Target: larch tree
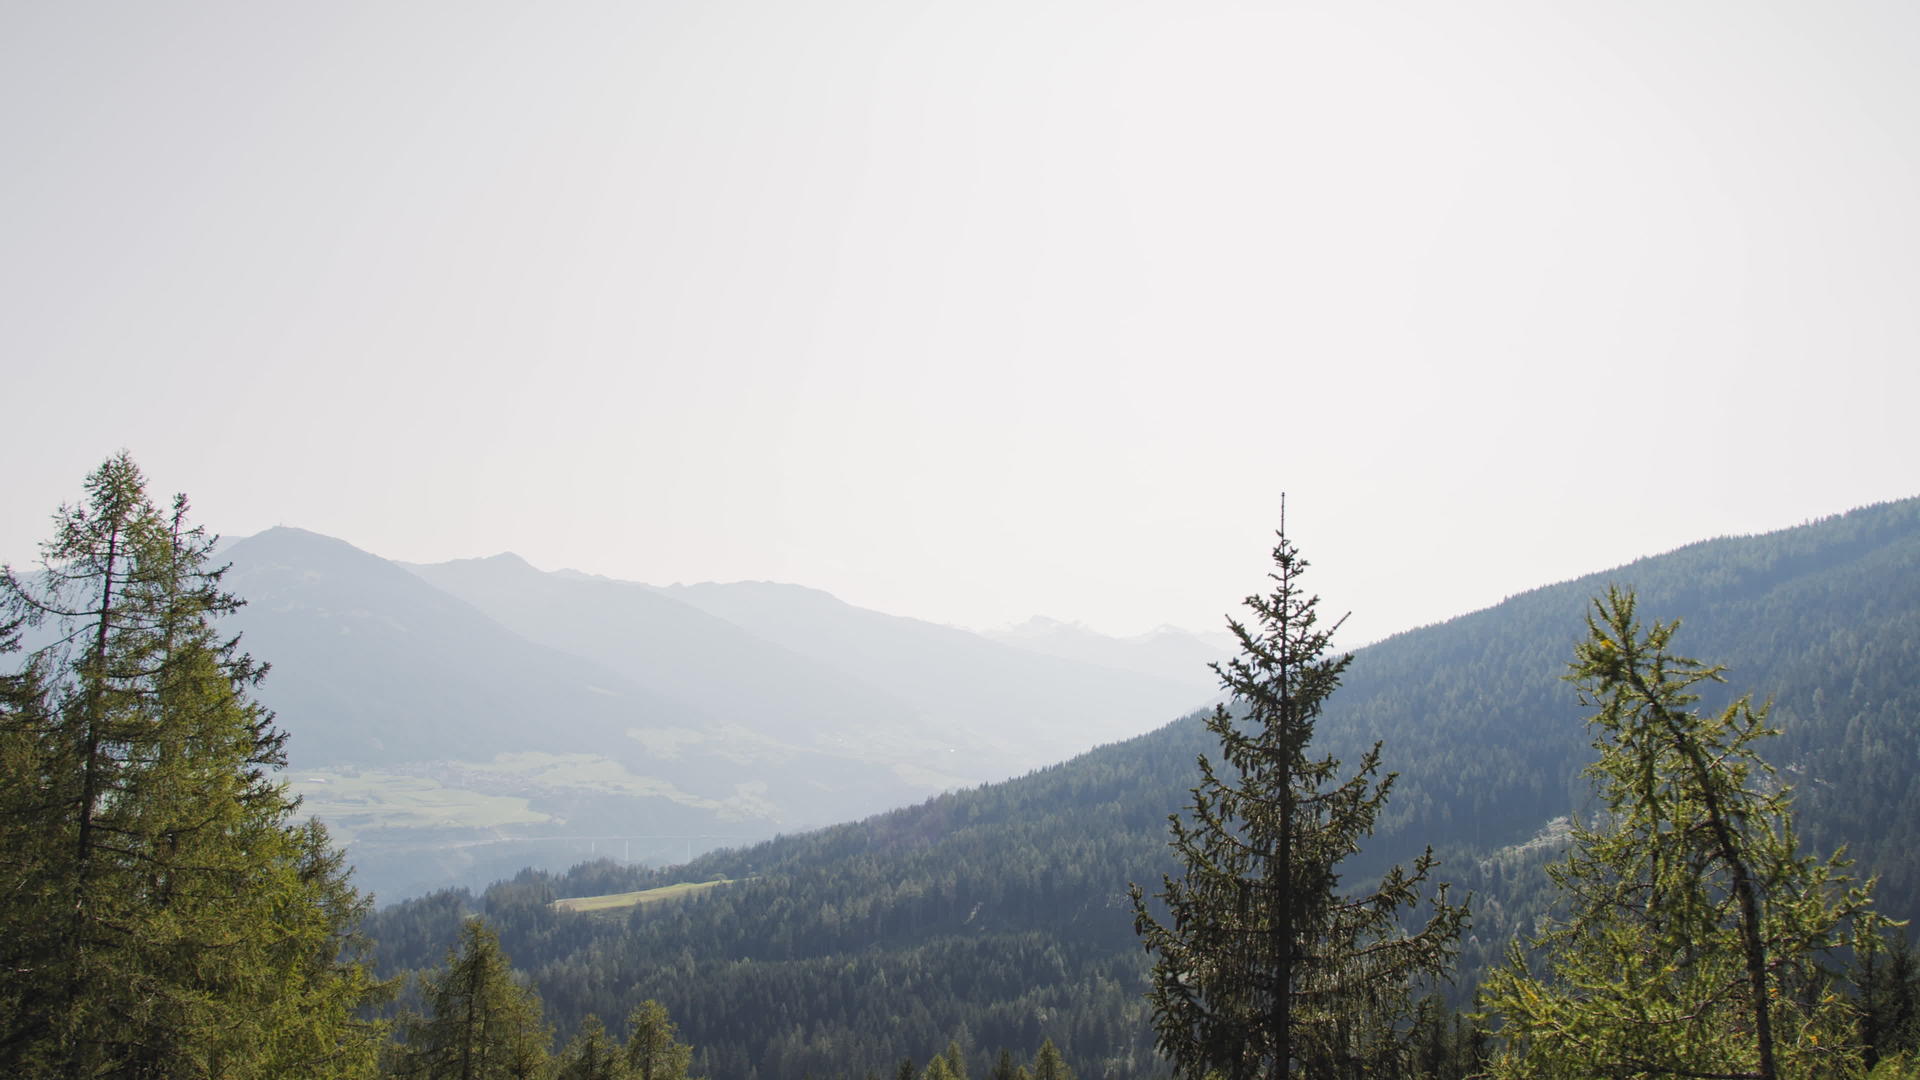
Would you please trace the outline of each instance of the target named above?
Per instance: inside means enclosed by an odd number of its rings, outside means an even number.
[[[1308,565],[1285,535],[1284,518],[1273,556],[1272,593],[1247,597],[1253,625],[1228,620],[1241,654],[1214,668],[1229,696],[1205,721],[1220,743],[1220,767],[1203,754],[1188,814],[1171,816],[1172,845],[1185,870],[1164,880],[1165,921],[1155,915],[1138,885],[1132,888],[1137,930],[1154,959],[1149,995],[1158,1046],[1182,1077],[1199,1080],[1214,1072],[1228,1080],[1352,1076],[1398,1067],[1407,1053],[1404,1037],[1413,981],[1447,973],[1467,914],[1440,884],[1417,931],[1402,927],[1402,912],[1416,908],[1435,863],[1429,850],[1410,869],[1393,866],[1371,892],[1342,896],[1338,866],[1370,833],[1395,777],[1378,777],[1381,746],[1376,743],[1350,778],[1338,779],[1339,761],[1308,756],[1316,721],[1352,657],[1330,653],[1333,629],[1318,623],[1317,598],[1304,593],[1300,580]]]
[[[467,920],[459,947],[449,955],[446,966],[423,977],[424,1016],[412,1017],[402,1023],[403,1045],[395,1050],[395,1075],[424,1080],[536,1080],[547,1074],[552,1033],[542,1020],[543,1006],[536,992],[518,982],[493,930],[479,919]]]
[[[1010,1051],[1003,1047],[999,1052],[995,1064],[989,1074],[989,1080],[1023,1080],[1030,1076],[1026,1067],[1015,1062]]]
[[[554,1080],[626,1080],[630,1075],[622,1049],[618,1042],[609,1036],[597,1015],[588,1014],[583,1021],[580,1030],[560,1054],[554,1073]]]
[[[1694,709],[1700,684],[1724,682],[1723,670],[1671,652],[1678,622],[1640,624],[1633,593],[1612,588],[1591,610],[1569,674],[1587,707],[1598,758],[1585,771],[1596,783],[1599,813],[1574,828],[1569,856],[1549,871],[1567,907],[1528,954],[1516,945],[1508,964],[1490,973],[1485,996],[1507,1042],[1495,1074],[1510,1077],[1643,1076],[1764,1079],[1845,1075],[1860,1065],[1853,1006],[1839,994],[1827,964],[1836,951],[1868,942],[1886,925],[1872,910],[1869,886],[1853,881],[1841,853],[1822,859],[1798,853],[1788,792],[1754,746],[1777,731],[1745,696],[1706,716]]]
[[[213,540],[189,523],[184,495],[164,513],[149,500],[139,468],[122,452],[88,475],[84,504],[59,510],[37,574],[0,573],[0,624],[31,627],[37,646],[7,680],[0,708],[0,761],[6,771],[0,802],[0,939],[8,977],[0,987],[0,1073],[12,1076],[320,1077],[369,1075],[382,1033],[354,1016],[379,990],[353,956],[351,930],[366,908],[319,824],[294,821],[298,804],[273,774],[284,762],[283,735],[251,693],[266,670],[216,631],[214,621],[241,603],[218,588],[222,569],[208,565]]]
[[[1032,1080],[1076,1080],[1074,1072],[1067,1064],[1063,1056],[1051,1039],[1046,1038],[1036,1053],[1031,1070]]]
[[[965,1051],[959,1039],[950,1039],[943,1055],[946,1059],[949,1070],[953,1075],[954,1080],[969,1080],[967,1064]]]
[[[655,1000],[649,999],[634,1007],[627,1018],[629,1031],[625,1052],[630,1077],[634,1080],[687,1080],[693,1053],[693,1046],[678,1041],[677,1029],[664,1006]]]

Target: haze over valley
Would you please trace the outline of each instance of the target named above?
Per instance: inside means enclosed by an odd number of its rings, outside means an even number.
[[[966,1029],[980,1047],[1019,1046],[1051,1036],[1084,1071],[1111,1077],[1154,1076],[1155,1060],[1139,988],[1145,963],[1124,908],[1127,885],[1178,872],[1167,850],[1166,813],[1190,800],[1194,757],[1218,752],[1195,714],[1026,775],[835,826],[702,856],[683,866],[644,868],[602,858],[561,873],[520,873],[482,890],[443,891],[387,909],[369,925],[391,967],[425,966],[468,914],[494,921],[564,1026],[629,996],[670,1001],[714,1076],[745,1077],[826,1072],[851,1054],[872,1069]],[[1371,839],[1342,869],[1356,884],[1431,845],[1442,855],[1441,876],[1471,898],[1472,921],[1446,998],[1463,1009],[1486,972],[1551,909],[1543,868],[1566,851],[1568,816],[1593,813],[1593,793],[1579,772],[1591,751],[1580,705],[1561,675],[1590,599],[1611,584],[1634,587],[1649,616],[1682,612],[1684,648],[1730,665],[1728,690],[1709,693],[1709,709],[1748,693],[1767,699],[1784,736],[1769,745],[1770,759],[1793,784],[1804,843],[1818,850],[1846,845],[1861,874],[1877,876],[1879,909],[1896,918],[1920,912],[1920,872],[1904,822],[1920,821],[1920,724],[1914,661],[1920,649],[1920,497],[1757,536],[1713,539],[1557,584],[1362,648],[1318,724],[1315,748],[1352,762],[1377,738],[1398,780]],[[705,882],[668,915],[639,896]],[[812,1004],[770,1019],[757,1004],[770,994]],[[922,987],[906,1010],[892,988],[904,983]],[[787,1025],[798,1017],[814,1034],[796,1041]],[[609,982],[580,981],[580,970],[607,970]],[[675,954],[691,963],[659,966],[648,958]],[[457,572],[492,575],[494,568],[468,562]],[[1043,621],[1026,632],[1061,632]]]
[[[1129,642],[1046,621],[995,637],[855,608],[815,589],[767,582],[658,587],[570,572],[540,572],[512,554],[431,565],[395,565],[330,537],[279,527],[225,546],[230,588],[250,602],[232,620],[251,650],[275,663],[261,698],[301,732],[291,747],[293,787],[350,848],[363,885],[388,901],[456,882],[478,887],[527,865],[558,870],[596,854],[656,863],[891,809],[946,790],[1007,778],[1149,730],[1218,694],[1207,661],[1228,655],[1226,643],[1168,630]]]
[[[1920,423],[1920,6],[1912,3],[1212,0],[651,0],[129,4],[0,4],[0,453],[0,1077],[388,1080],[1534,1080],[1595,1075],[1920,1080]]]

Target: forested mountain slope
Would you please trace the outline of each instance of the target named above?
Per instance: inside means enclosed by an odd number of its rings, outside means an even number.
[[[976,1047],[1027,1051],[1050,1035],[1086,1075],[1134,1076],[1156,1071],[1140,997],[1143,966],[1124,896],[1129,880],[1152,884],[1165,863],[1165,816],[1185,803],[1195,755],[1212,749],[1191,718],[1014,781],[956,793],[864,821],[702,858],[674,871],[646,872],[597,863],[558,877],[531,872],[476,899],[448,893],[380,912],[369,925],[388,970],[436,963],[465,908],[485,910],[564,1028],[589,1010],[611,1018],[646,996],[666,1002],[718,1080],[878,1070],[964,1031]],[[1468,981],[1542,902],[1539,867],[1552,845],[1522,843],[1585,801],[1578,771],[1590,754],[1581,708],[1559,677],[1583,628],[1586,600],[1611,582],[1638,588],[1646,617],[1686,619],[1678,642],[1688,654],[1730,666],[1730,690],[1772,697],[1787,734],[1762,750],[1799,789],[1804,838],[1815,848],[1848,842],[1866,870],[1883,873],[1883,908],[1898,917],[1919,913],[1920,866],[1906,832],[1920,809],[1920,501],[1907,499],[1765,536],[1715,540],[1512,598],[1498,606],[1362,649],[1321,722],[1320,746],[1351,761],[1374,739],[1386,740],[1386,766],[1402,773],[1380,833],[1346,869],[1353,882],[1432,843],[1448,860],[1440,875],[1476,890],[1474,933],[1462,958]],[[552,910],[551,897],[613,892],[718,876],[735,879],[688,900],[595,916]]]
[[[656,863],[873,813],[952,788],[1017,774],[1101,742],[1147,730],[1207,697],[1196,685],[1024,652],[964,631],[858,609],[816,590],[759,583],[669,590],[568,572],[544,573],[511,555],[408,568],[317,533],[281,527],[227,545],[228,586],[250,602],[231,621],[250,651],[274,664],[259,693],[289,733],[292,787],[349,848],[363,887],[392,899],[457,882],[477,885],[524,866],[566,867],[599,851]],[[673,594],[736,600],[738,623]]]

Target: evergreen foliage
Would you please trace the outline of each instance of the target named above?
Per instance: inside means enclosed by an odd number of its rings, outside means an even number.
[[[628,1017],[628,1037],[624,1054],[626,1063],[632,1080],[687,1080],[692,1054],[692,1046],[678,1041],[676,1027],[663,1006],[657,1001],[649,999],[634,1008]]]
[[[1009,1047],[1016,1071],[1049,1036],[1083,1076],[1116,1079],[1162,1075],[1143,998],[1148,962],[1133,931],[1125,884],[1174,872],[1164,817],[1193,787],[1193,759],[1217,747],[1198,715],[1011,782],[950,793],[885,815],[706,856],[669,870],[591,862],[566,873],[529,873],[481,893],[442,892],[376,911],[366,923],[384,973],[434,966],[473,913],[491,919],[565,1031],[591,1012],[612,1018],[650,997],[667,1005],[695,1050],[695,1071],[718,1080],[894,1073],[904,1055],[922,1062],[954,1032],[967,1032],[975,1077],[994,1070],[993,1048]],[[1535,935],[1554,898],[1544,867],[1564,855],[1567,818],[1590,804],[1592,783],[1578,774],[1594,756],[1561,673],[1583,625],[1582,612],[1610,578],[1635,583],[1642,607],[1685,611],[1691,650],[1736,666],[1743,679],[1778,690],[1769,719],[1785,730],[1768,751],[1794,781],[1797,824],[1810,851],[1846,844],[1861,868],[1879,873],[1876,906],[1902,918],[1920,912],[1920,769],[1920,679],[1920,499],[1880,505],[1769,535],[1711,540],[1610,572],[1521,594],[1495,607],[1359,649],[1314,732],[1319,750],[1352,762],[1383,739],[1382,770],[1402,773],[1366,847],[1342,865],[1347,880],[1370,881],[1432,842],[1456,888],[1474,894],[1473,931],[1462,941],[1459,984],[1436,987],[1450,1045],[1486,1038],[1446,1012],[1470,1006],[1479,972],[1503,962],[1510,939]],[[591,915],[551,909],[552,897],[613,893],[722,877],[730,882],[683,901]],[[1701,707],[1722,708],[1731,695],[1707,683]]]
[[[1051,1039],[1046,1039],[1035,1055],[1031,1070],[1032,1080],[1076,1080],[1073,1071],[1066,1063],[1062,1055]]]
[[[1491,1059],[1491,1037],[1474,1018],[1452,1011],[1436,994],[1429,994],[1419,1000],[1407,1041],[1411,1051],[1403,1075],[1418,1080],[1460,1080],[1484,1076]]]
[[[1875,1067],[1883,1060],[1920,1050],[1920,960],[1903,932],[1894,931],[1877,937],[1869,936],[1860,941],[1850,979],[1856,989],[1856,1006],[1859,1012],[1858,1038],[1865,1064]]]
[[[941,1056],[945,1063],[952,1080],[968,1080],[968,1070],[965,1052],[958,1040],[949,1040],[944,1053]]]
[[[426,976],[424,990],[427,1014],[408,1018],[402,1025],[404,1043],[396,1050],[393,1074],[417,1080],[538,1080],[546,1075],[551,1032],[543,1023],[539,995],[516,980],[495,932],[477,918],[466,922],[459,950],[449,956],[443,969]],[[599,1028],[597,1018],[584,1027]]]
[[[1410,981],[1445,976],[1467,914],[1438,887],[1425,925],[1410,934],[1399,926],[1400,912],[1414,907],[1435,863],[1430,848],[1408,870],[1392,866],[1373,892],[1341,896],[1338,867],[1370,834],[1395,777],[1378,778],[1380,743],[1367,750],[1356,773],[1338,780],[1340,763],[1330,756],[1308,756],[1316,721],[1352,656],[1330,656],[1332,629],[1318,625],[1317,598],[1304,593],[1298,581],[1308,566],[1282,529],[1273,551],[1272,594],[1247,598],[1255,626],[1229,621],[1242,653],[1216,669],[1233,703],[1218,705],[1205,723],[1219,744],[1224,771],[1202,754],[1188,815],[1169,818],[1182,874],[1162,878],[1170,923],[1155,918],[1138,886],[1131,891],[1137,929],[1155,960],[1150,997],[1159,1047],[1181,1075],[1196,1080],[1217,1072],[1229,1079],[1352,1076],[1400,1067],[1406,1055],[1401,1028],[1411,1018]]]
[[[1016,1065],[1010,1052],[1002,1047],[989,1074],[989,1080],[1014,1080],[1024,1072],[1024,1068]]]
[[[1640,624],[1633,593],[1611,588],[1594,606],[1568,676],[1589,708],[1598,758],[1586,772],[1597,784],[1603,810],[1591,823],[1575,822],[1570,855],[1550,871],[1570,910],[1538,942],[1551,977],[1533,975],[1517,946],[1510,965],[1491,974],[1486,992],[1508,1042],[1498,1075],[1520,1077],[1611,1075],[1806,1077],[1841,1075],[1858,1067],[1853,1008],[1838,994],[1824,958],[1880,932],[1867,887],[1853,882],[1840,855],[1822,859],[1800,854],[1787,791],[1753,745],[1776,732],[1766,724],[1766,710],[1741,697],[1711,715],[1694,710],[1699,684],[1724,681],[1723,670],[1673,653],[1677,622]]]
[[[627,1080],[630,1075],[626,1055],[616,1040],[610,1038],[597,1016],[589,1014],[576,1035],[561,1053],[554,1074],[555,1080]]]
[[[0,573],[0,640],[17,650],[23,626],[44,640],[0,686],[0,927],[0,1074],[21,1077],[327,1077],[368,1075],[382,1034],[354,1016],[379,990],[355,960],[349,931],[365,907],[321,825],[292,823],[297,804],[271,774],[285,759],[272,715],[250,697],[265,669],[214,630],[214,620],[240,604],[219,588],[222,569],[207,564],[214,541],[189,523],[184,495],[163,512],[147,496],[142,472],[121,452],[86,477],[84,503],[59,510],[37,574]]]

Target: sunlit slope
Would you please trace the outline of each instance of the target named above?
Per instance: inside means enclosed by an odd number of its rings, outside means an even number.
[[[651,996],[668,1003],[719,1078],[883,1068],[964,1028],[982,1045],[1029,1046],[1051,1035],[1088,1074],[1143,1075],[1153,1070],[1138,1002],[1140,958],[1124,896],[1129,879],[1151,884],[1165,864],[1165,816],[1185,802],[1196,754],[1210,749],[1197,720],[1190,719],[1030,775],[851,824],[706,857],[660,875],[594,865],[558,881],[531,874],[477,902],[505,926],[508,949],[535,977],[560,1023]],[[1577,772],[1589,755],[1580,706],[1560,677],[1589,597],[1611,582],[1638,587],[1647,616],[1684,615],[1683,647],[1729,667],[1733,687],[1773,697],[1788,734],[1766,749],[1799,791],[1808,843],[1850,841],[1865,870],[1882,871],[1885,908],[1900,916],[1918,911],[1908,823],[1920,820],[1920,736],[1920,500],[1907,500],[1760,537],[1716,540],[1513,598],[1486,610],[1363,649],[1321,723],[1322,745],[1351,760],[1359,747],[1383,738],[1388,767],[1401,772],[1386,825],[1348,872],[1350,880],[1432,842],[1448,859],[1444,874],[1478,891],[1471,963],[1493,955],[1539,899],[1538,861],[1551,847],[1520,848],[1550,820],[1584,802]],[[676,905],[586,927],[546,907],[554,896],[613,893],[718,877],[753,878]],[[435,942],[453,932],[446,902],[385,911],[370,928],[382,942]],[[431,963],[433,953],[396,945],[388,964]]]
[[[559,898],[551,902],[553,907],[560,910],[606,914],[622,913],[635,907],[686,899],[709,889],[727,884],[726,880],[716,879],[702,882],[684,882],[648,889],[601,895]]]

